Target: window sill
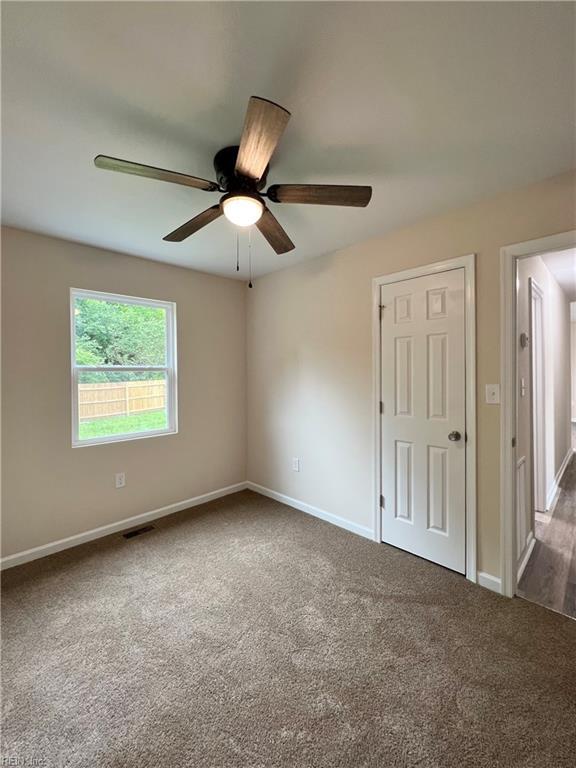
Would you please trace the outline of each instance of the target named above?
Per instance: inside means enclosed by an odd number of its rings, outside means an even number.
[[[98,445],[104,445],[114,443],[131,441],[157,437],[174,435],[178,433],[178,428],[171,429],[130,434],[116,435],[98,438],[94,438],[85,440],[72,440],[72,448],[80,448]]]

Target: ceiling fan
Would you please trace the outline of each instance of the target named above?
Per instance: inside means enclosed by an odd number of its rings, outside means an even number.
[[[241,226],[256,226],[278,255],[292,250],[295,246],[264,201],[265,196],[270,202],[286,204],[312,204],[366,207],[371,199],[371,186],[290,184],[273,184],[264,193],[270,160],[290,118],[288,111],[271,101],[254,96],[249,99],[240,145],[223,148],[213,157],[217,182],[103,155],[95,156],[94,163],[98,168],[136,175],[183,185],[209,192],[224,193],[219,202],[194,217],[164,237],[165,241],[180,242],[223,215],[234,224]]]

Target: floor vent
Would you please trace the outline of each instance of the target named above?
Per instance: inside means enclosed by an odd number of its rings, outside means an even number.
[[[148,532],[154,530],[155,526],[149,525],[150,526],[145,526],[122,534],[125,539],[129,539],[140,535]]]

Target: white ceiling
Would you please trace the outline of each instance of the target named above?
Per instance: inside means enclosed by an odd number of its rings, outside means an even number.
[[[547,267],[563,290],[570,302],[576,301],[576,249],[572,248],[542,255],[542,259]]]
[[[375,195],[367,210],[279,205],[272,208],[298,247],[290,254],[278,256],[254,233],[254,272],[260,274],[332,251],[442,210],[568,170],[574,165],[574,9],[573,3],[2,3],[3,216],[6,224],[202,270],[235,277],[235,228],[222,218],[182,244],[164,243],[161,237],[217,200],[216,195],[169,184],[96,170],[91,159],[102,153],[213,179],[212,157],[219,148],[238,141],[248,97],[254,93],[281,103],[294,114],[271,167],[269,183],[372,183]],[[241,276],[246,275],[244,235]]]

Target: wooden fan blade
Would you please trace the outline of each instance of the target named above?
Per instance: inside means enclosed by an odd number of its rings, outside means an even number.
[[[236,173],[258,181],[261,178],[282,135],[290,118],[290,113],[280,106],[268,100],[252,96],[249,101],[235,167]]]
[[[163,240],[173,242],[180,242],[221,216],[222,212],[220,205],[218,204],[207,209],[190,220],[163,238]]]
[[[207,191],[218,191],[218,186],[215,182],[172,171],[136,163],[120,159],[102,155],[97,155],[94,160],[94,164],[99,168],[174,183],[191,187]]]
[[[312,204],[363,207],[367,206],[370,201],[373,189],[369,186],[339,185],[314,185],[283,184],[271,186],[266,193],[271,201],[279,203]]]
[[[277,254],[282,254],[296,248],[278,221],[268,209],[265,209],[263,215],[256,223],[257,227]]]

